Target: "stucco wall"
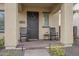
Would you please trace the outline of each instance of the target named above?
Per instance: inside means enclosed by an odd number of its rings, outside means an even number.
[[[35,11],[39,12],[39,39],[43,39],[43,35],[45,31],[42,27],[43,27],[44,23],[43,25],[44,21],[44,18],[42,12],[45,11],[49,11],[43,8],[40,8],[36,7],[38,8],[28,7],[28,8],[24,8],[26,9],[22,12],[19,12],[19,16],[18,14],[19,18],[20,21],[25,21],[25,23],[20,24],[20,27],[27,27],[27,11]]]
[[[24,21],[26,23],[22,23],[18,22],[20,23],[20,27],[26,27],[27,25],[27,20],[26,16],[27,16],[26,12],[20,12],[19,11],[18,16],[19,21]]]
[[[18,7],[18,4],[5,4],[5,45],[6,47],[10,47],[11,46],[11,47],[16,47],[16,45],[18,44],[18,39],[19,39],[19,25],[18,22],[20,21],[18,20],[18,8],[17,7]],[[9,42],[11,42],[9,43]],[[10,44],[11,43],[11,44]]]
[[[19,24],[21,28],[22,27],[27,27],[27,11],[35,11],[39,12],[39,39],[44,39],[44,35],[47,31],[49,34],[49,29],[47,29],[43,28],[44,24],[44,17],[42,12],[47,12],[51,11],[47,8],[39,7],[24,7],[22,12],[21,10],[18,14],[18,20],[20,21],[24,21],[26,23]],[[56,28],[57,33],[59,31],[58,27],[59,29],[59,19],[58,21],[59,16],[57,12],[56,14],[50,13],[49,16],[49,26],[53,27],[54,25]],[[4,10],[4,4],[0,4],[0,10]]]
[[[49,19],[50,17],[49,22],[50,27],[55,27],[57,32],[59,32],[59,12],[58,12],[54,14],[52,13],[50,13],[50,16]]]
[[[48,29],[44,28],[43,29],[44,23],[44,16],[42,12],[48,12],[49,10],[45,8],[42,8],[38,7],[40,8],[36,7],[37,8],[31,7],[27,7],[25,8],[24,8],[23,12],[19,12],[19,20],[21,21],[25,21],[25,23],[24,24],[20,24],[21,27],[27,27],[27,11],[35,11],[39,12],[39,39],[44,39],[44,35],[47,31],[49,34],[49,29],[47,28]],[[49,26],[53,27],[54,25],[56,28],[57,33],[59,30],[59,21],[58,17],[59,19],[59,14],[57,13],[53,15],[53,13],[50,13],[49,16]]]
[[[4,10],[4,4],[2,3],[0,3],[0,10]]]

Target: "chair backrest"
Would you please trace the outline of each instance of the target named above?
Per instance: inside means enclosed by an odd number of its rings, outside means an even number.
[[[51,27],[50,30],[50,35],[56,35],[56,28],[55,27]]]
[[[26,35],[27,33],[27,28],[25,27],[21,27],[20,30],[20,34],[22,35]]]
[[[77,39],[78,35],[77,37],[77,26],[73,26],[73,35],[74,39]]]

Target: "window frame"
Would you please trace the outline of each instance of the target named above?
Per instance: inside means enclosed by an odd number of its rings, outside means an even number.
[[[43,12],[44,22],[44,23],[43,27],[48,28],[49,26],[49,12]]]

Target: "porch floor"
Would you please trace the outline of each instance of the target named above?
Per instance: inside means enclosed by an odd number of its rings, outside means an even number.
[[[22,48],[23,45],[23,48],[27,49],[25,50],[32,49],[43,49],[49,47],[50,43],[52,45],[61,45],[61,43],[59,41],[53,40],[52,41],[48,40],[32,40],[34,41],[30,40],[32,41],[20,43],[18,44],[18,48]]]

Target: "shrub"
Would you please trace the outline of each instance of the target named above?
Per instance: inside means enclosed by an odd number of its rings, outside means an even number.
[[[4,39],[0,39],[0,48],[3,47],[4,47]]]
[[[65,54],[63,49],[61,49],[61,46],[55,46],[53,47],[49,47],[49,53],[53,56],[64,56]]]

